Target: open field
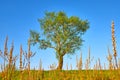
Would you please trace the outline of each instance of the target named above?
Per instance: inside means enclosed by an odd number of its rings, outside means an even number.
[[[24,76],[20,79],[21,75],[20,72],[15,72],[14,75],[11,76],[14,77],[10,80],[21,80],[21,79],[24,80],[119,80],[120,78],[120,70],[72,70],[64,71],[66,70],[60,71],[55,70],[51,71],[36,71],[32,70],[30,73],[30,75],[27,75],[29,74],[25,71],[24,70],[22,76]],[[4,75],[0,75],[0,80],[5,80],[1,77]]]
[[[0,80],[120,80],[120,0],[62,0],[5,0],[0,0]]]
[[[30,48],[30,39],[28,39],[28,51],[26,52],[22,49],[22,45],[21,44],[20,49],[19,56],[16,56],[13,54],[14,46],[13,42],[10,48],[10,51],[8,51],[7,42],[8,42],[8,38],[7,36],[4,45],[4,51],[0,50],[0,57],[2,61],[1,63],[0,61],[0,80],[120,80],[120,59],[118,58],[117,57],[116,45],[114,33],[114,23],[112,23],[112,35],[113,53],[115,54],[111,54],[108,46],[108,56],[106,57],[108,61],[108,66],[106,62],[103,67],[99,58],[93,66],[95,67],[91,68],[90,66],[91,64],[93,59],[91,58],[90,53],[90,49],[89,47],[88,56],[86,60],[86,63],[83,64],[82,56],[82,52],[79,59],[76,55],[76,64],[77,70],[72,70],[72,65],[70,66],[71,68],[71,70],[68,70],[68,65],[66,66],[67,70],[63,70],[55,67],[57,66],[55,65],[50,65],[50,69],[52,70],[47,71],[46,72],[42,66],[42,61],[40,61],[39,68],[40,69],[37,69],[31,70],[30,65],[31,61],[30,60],[33,56],[34,58],[35,53],[32,52]],[[19,68],[16,68],[16,62],[19,58]],[[84,68],[83,70],[83,66],[85,66]]]
[[[88,57],[85,64],[84,65],[82,59],[82,55],[81,53],[79,60],[76,56],[76,64],[77,70],[70,70],[56,70],[56,66],[55,65],[51,65],[50,69],[52,69],[48,71],[44,70],[43,69],[41,60],[39,66],[39,70],[37,69],[31,70],[30,67],[30,59],[31,57],[29,52],[31,52],[29,48],[28,51],[28,53],[23,53],[22,46],[20,46],[20,50],[19,61],[20,59],[19,65],[19,69],[16,68],[16,56],[13,56],[13,43],[9,51],[10,53],[5,54],[5,53],[7,49],[7,37],[5,43],[4,55],[2,51],[1,50],[0,55],[4,62],[4,64],[0,63],[0,71],[1,69],[0,76],[0,80],[119,80],[120,78],[120,63],[118,59],[117,66],[117,68],[115,64],[114,63],[114,59],[112,55],[112,54],[109,53],[109,47],[108,50],[108,54],[107,58],[108,62],[109,65],[107,65],[103,67],[100,62],[100,59],[98,59],[94,65],[93,69],[90,68],[90,65],[92,61],[92,59],[90,55],[90,52],[88,53]],[[85,69],[83,69],[83,64],[85,67]],[[28,45],[28,49],[30,46],[31,45]],[[32,55],[34,56],[35,55],[31,53],[31,55]],[[70,66],[71,68],[72,66],[72,65]],[[90,51],[90,47],[89,50]],[[67,65],[66,67],[68,67]]]

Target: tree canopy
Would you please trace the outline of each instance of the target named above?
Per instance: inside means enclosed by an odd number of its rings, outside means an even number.
[[[81,46],[83,41],[81,37],[86,31],[89,27],[89,24],[87,20],[81,20],[79,17],[73,16],[68,17],[65,13],[60,11],[60,12],[57,13],[53,12],[46,12],[44,17],[42,19],[38,19],[38,20],[40,24],[40,29],[43,30],[43,34],[40,34],[35,31],[30,31],[31,37],[31,43],[34,44],[39,43],[41,49],[52,48],[56,51],[56,56],[59,61],[59,64],[58,66],[61,70],[60,63],[63,64],[63,60],[61,63],[61,58],[62,56],[62,60],[65,54],[74,54],[76,50],[80,49]],[[44,35],[45,38],[42,38],[41,35]]]

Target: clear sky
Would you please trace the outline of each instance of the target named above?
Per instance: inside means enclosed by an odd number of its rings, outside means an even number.
[[[14,54],[17,55],[19,54],[19,50],[21,43],[22,45],[24,50],[27,51],[27,40],[29,37],[29,33],[30,29],[35,30],[39,32],[41,31],[39,27],[41,27],[40,26],[37,20],[38,18],[42,18],[44,16],[44,12],[47,11],[53,11],[57,12],[59,11],[63,11],[69,16],[73,16],[71,15],[77,16],[82,19],[84,20],[88,20],[90,24],[90,28],[89,29],[82,38],[86,41],[82,43],[84,44],[83,45],[79,51],[77,51],[75,55],[71,56],[67,56],[67,54],[64,58],[64,64],[63,68],[66,69],[66,65],[68,62],[68,65],[72,64],[74,69],[76,65],[76,55],[79,57],[81,51],[82,51],[83,58],[84,64],[88,53],[88,49],[90,46],[91,50],[91,57],[95,56],[92,62],[93,63],[95,63],[98,58],[100,58],[102,64],[107,63],[106,57],[108,54],[107,50],[107,46],[111,47],[110,48],[111,53],[112,53],[111,32],[111,23],[113,19],[115,23],[117,46],[118,57],[120,53],[120,5],[120,1],[118,0],[0,0],[0,49],[3,50],[5,37],[8,35],[9,39],[8,46],[9,48],[11,46],[11,42],[14,41]],[[49,49],[45,50],[42,50],[38,49],[38,46],[33,46],[32,49],[33,52],[37,52],[37,53],[31,60],[31,68],[40,66],[39,65],[40,58],[42,61],[44,69],[48,69],[48,65],[55,63],[57,64],[57,59],[55,58],[55,54],[54,50]],[[19,65],[18,60],[17,62],[17,68]]]

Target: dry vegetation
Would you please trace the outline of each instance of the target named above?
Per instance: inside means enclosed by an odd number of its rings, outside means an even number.
[[[28,40],[28,50],[27,52],[23,51],[22,46],[21,44],[20,49],[20,54],[16,56],[13,55],[14,46],[13,41],[10,50],[11,51],[8,51],[7,42],[8,42],[8,38],[7,36],[4,45],[4,51],[1,51],[0,49],[0,58],[3,59],[3,62],[0,62],[0,66],[1,70],[0,75],[0,80],[119,80],[120,78],[120,59],[118,60],[117,61],[116,41],[114,35],[114,22],[112,22],[112,39],[113,49],[113,53],[112,55],[110,51],[108,46],[108,54],[107,58],[109,65],[104,64],[104,66],[101,65],[100,59],[97,60],[95,65],[94,66],[94,67],[91,71],[90,65],[93,59],[90,55],[90,49],[89,47],[88,56],[85,64],[83,64],[82,57],[82,51],[80,56],[79,60],[77,56],[76,57],[76,66],[78,70],[72,70],[72,65],[70,66],[71,68],[71,70],[68,70],[68,64],[66,64],[66,66],[67,70],[55,70],[56,68],[56,64],[53,64],[49,66],[51,70],[49,71],[44,71],[42,67],[42,62],[40,59],[39,70],[33,69],[35,70],[31,70],[30,67],[30,59],[36,54],[32,52],[30,48],[30,40]],[[19,58],[19,69],[16,69],[16,60],[18,60]],[[83,71],[83,65],[85,65],[85,69]],[[114,60],[113,58],[114,56]]]

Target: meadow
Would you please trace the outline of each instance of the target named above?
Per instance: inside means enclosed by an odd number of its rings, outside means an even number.
[[[77,70],[72,70],[72,65],[70,66],[71,68],[71,70],[57,70],[55,65],[51,65],[50,68],[52,70],[47,71],[43,69],[42,64],[42,63],[40,60],[39,69],[35,69],[31,70],[30,67],[30,60],[33,56],[34,58],[35,53],[32,52],[30,48],[30,40],[28,40],[28,50],[26,53],[22,48],[22,44],[20,47],[19,56],[14,56],[13,54],[14,46],[13,42],[10,48],[10,51],[8,51],[7,42],[8,44],[8,37],[6,37],[4,45],[4,51],[1,51],[0,49],[0,57],[3,62],[0,62],[0,71],[1,69],[0,76],[0,80],[120,80],[120,60],[117,59],[116,46],[115,46],[116,44],[114,34],[114,28],[112,28],[112,38],[113,50],[114,54],[111,54],[108,47],[108,54],[107,58],[108,62],[108,66],[106,63],[104,66],[102,66],[99,58],[96,62],[96,63],[92,69],[90,68],[90,64],[92,60],[91,55],[90,57],[90,52],[88,53],[88,57],[85,64],[83,64],[82,56],[82,54],[81,53],[79,60],[76,56],[76,64]],[[19,69],[16,68],[16,62],[19,58]],[[85,69],[83,69],[83,65],[85,66]],[[67,66],[66,66],[67,68],[69,67]]]

